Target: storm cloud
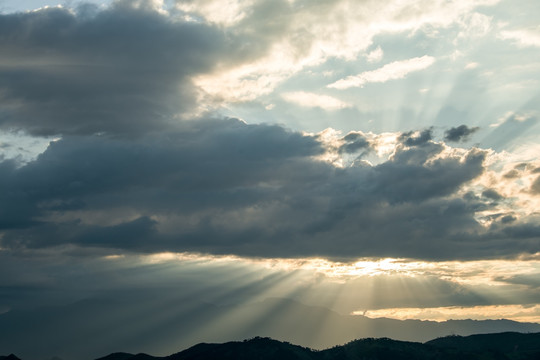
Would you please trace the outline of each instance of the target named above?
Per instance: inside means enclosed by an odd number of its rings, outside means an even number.
[[[477,241],[487,233],[475,220],[476,212],[489,207],[491,198],[463,198],[457,194],[463,186],[483,173],[486,153],[473,148],[461,156],[446,154],[442,145],[428,139],[425,133],[411,141],[409,135],[388,160],[376,165],[357,164],[343,169],[321,159],[329,150],[317,136],[305,135],[274,125],[250,125],[236,119],[200,119],[184,123],[173,131],[130,139],[101,136],[67,136],[50,144],[47,150],[34,161],[20,167],[9,161],[2,162],[3,199],[1,203],[3,235],[2,247],[14,249],[74,245],[79,247],[141,252],[186,251],[265,257],[318,256],[331,257],[389,256],[434,259],[459,258],[480,258],[491,255]],[[493,244],[507,251],[520,234],[515,226],[508,229],[511,241]],[[365,139],[349,135],[346,140],[369,146]],[[516,252],[536,250],[530,243],[521,247],[512,246]],[[524,241],[532,241],[529,235]]]
[[[3,50],[0,62],[0,100],[3,106],[0,116],[0,126],[4,129],[21,129],[34,135],[83,134],[105,133],[124,136],[159,130],[174,123],[174,117],[196,109],[196,89],[192,86],[190,77],[209,70],[216,64],[218,56],[223,63],[237,54],[231,44],[235,40],[214,27],[196,22],[176,20],[145,7],[137,7],[129,2],[117,2],[109,8],[100,11],[95,5],[82,5],[75,10],[56,7],[31,12],[0,15],[0,46]]]
[[[0,128],[20,131],[32,136],[58,136],[35,160],[25,163],[4,157],[0,164],[0,248],[12,251],[70,246],[86,251],[155,253],[169,251],[268,257],[320,256],[329,258],[382,257],[386,256],[431,259],[487,258],[503,252],[509,256],[538,251],[533,223],[527,215],[512,222],[499,219],[517,219],[512,213],[489,218],[491,226],[479,222],[483,212],[496,212],[496,191],[478,186],[475,193],[467,187],[488,171],[485,149],[458,149],[434,140],[432,127],[394,133],[394,143],[384,145],[377,134],[352,131],[330,144],[322,133],[305,133],[280,125],[254,124],[258,119],[240,119],[212,114],[199,99],[205,92],[192,80],[198,76],[238,65],[263,55],[273,40],[254,42],[252,35],[185,16],[160,12],[149,2],[118,1],[103,9],[84,4],[75,9],[51,8],[0,16],[0,45],[2,49],[0,72]],[[461,141],[477,129],[464,125],[446,131],[446,141]],[[382,146],[393,148],[386,156],[379,155]],[[359,156],[351,165],[342,159],[352,156]],[[375,163],[367,161],[368,156],[380,156]],[[537,194],[536,181],[529,191]]]

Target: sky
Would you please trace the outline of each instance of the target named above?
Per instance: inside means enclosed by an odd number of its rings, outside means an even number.
[[[0,8],[0,313],[77,302],[121,293],[155,291],[164,296],[181,292],[215,304],[249,303],[275,297],[288,298],[347,314],[404,319],[507,319],[540,323],[540,3],[535,0],[392,0],[388,1],[306,0],[126,0],[67,2],[2,0]]]

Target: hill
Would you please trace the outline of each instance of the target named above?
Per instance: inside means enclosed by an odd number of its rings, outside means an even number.
[[[13,354],[11,354],[7,356],[0,356],[0,360],[21,360],[18,357]]]
[[[341,346],[319,351],[267,338],[258,337],[240,342],[229,342],[221,344],[199,344],[181,352],[164,357],[154,357],[144,354],[131,355],[123,353],[112,354],[98,360],[230,360],[271,360],[275,359],[286,360],[358,360],[362,359],[379,360],[406,360],[410,359],[427,360],[466,360],[470,359],[495,360],[540,360],[540,333],[526,334],[507,332],[494,334],[474,335],[465,337],[453,336],[435,339],[424,343],[400,341],[385,338],[375,339],[371,338],[353,341]]]
[[[96,360],[255,360],[369,360],[406,360],[410,359],[427,360],[471,360],[475,359],[490,360],[540,360],[540,333],[527,334],[507,332],[505,333],[474,335],[465,337],[457,336],[452,336],[435,339],[424,343],[400,341],[386,338],[375,339],[371,338],[352,341],[344,345],[320,351],[268,338],[258,337],[242,341],[236,341],[219,344],[202,343],[180,352],[165,357],[157,357],[142,353],[134,354],[118,352],[102,357]],[[0,356],[0,360],[19,360],[15,355]]]

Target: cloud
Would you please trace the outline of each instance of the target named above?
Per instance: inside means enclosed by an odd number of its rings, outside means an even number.
[[[327,110],[334,110],[343,109],[351,106],[351,105],[336,98],[331,96],[326,95],[322,95],[313,93],[301,91],[295,92],[290,92],[282,94],[282,98],[287,101],[298,105],[304,107],[316,107]]]
[[[496,191],[492,189],[487,189],[482,192],[482,196],[486,197],[493,200],[500,200],[504,198],[503,196],[502,196]]]
[[[428,144],[432,139],[432,129],[427,129],[421,132],[409,132],[403,133],[399,136],[399,140],[406,146],[422,146]]]
[[[117,135],[134,135],[169,127],[174,116],[194,110],[196,90],[191,83],[191,76],[210,70],[214,65],[217,56],[224,58],[227,40],[222,32],[213,27],[198,23],[172,19],[149,6],[123,1],[102,11],[89,5],[73,10],[59,7],[43,9],[31,12],[0,15],[0,45],[4,50],[0,56],[0,100],[4,106],[0,118],[0,126],[4,129],[20,129],[36,135],[107,133]]]
[[[498,209],[486,189],[500,190],[492,185],[475,183],[486,171],[490,152],[479,149],[458,149],[433,139],[432,129],[382,134],[351,131],[346,136],[303,133],[275,125],[251,124],[235,119],[192,114],[213,104],[206,96],[219,98],[224,87],[231,86],[234,98],[248,100],[272,91],[279,82],[307,66],[318,65],[332,57],[344,62],[355,58],[371,45],[372,36],[384,30],[417,31],[422,24],[449,25],[457,18],[425,18],[425,14],[442,14],[433,4],[426,11],[415,7],[402,16],[392,6],[383,8],[392,21],[374,29],[368,12],[356,19],[342,2],[315,2],[302,7],[289,2],[267,3],[263,1],[235,3],[234,14],[212,20],[196,4],[180,13],[164,12],[159,1],[120,1],[103,10],[89,6],[74,9],[57,8],[0,16],[0,44],[5,51],[0,55],[1,101],[0,126],[41,136],[60,134],[37,159],[24,163],[4,158],[0,161],[0,247],[13,251],[73,247],[84,253],[105,253],[183,251],[265,257],[288,257],[313,256],[334,257],[387,256],[432,259],[455,258],[482,258],[500,254],[507,256],[536,251],[534,218]],[[399,79],[433,65],[435,57],[426,56],[397,61],[345,80],[356,86]],[[284,93],[283,98],[303,106],[340,109],[349,105],[335,97],[305,91]],[[490,228],[479,220],[489,212],[501,214]],[[332,32],[336,18],[347,18],[343,31]],[[454,15],[469,11],[474,4],[454,11]],[[363,3],[354,8],[368,10],[375,5]],[[471,128],[461,129],[461,140]],[[516,116],[505,125],[520,122]],[[508,215],[515,221],[501,221]]]
[[[372,150],[372,145],[369,139],[361,133],[357,132],[351,132],[344,137],[343,138],[344,144],[339,147],[339,153],[346,153],[350,154],[359,152],[361,150],[364,152],[368,152]]]
[[[275,1],[259,0],[249,1],[235,0],[227,1],[226,11],[222,1],[214,0],[176,2],[178,8],[194,18],[226,29],[228,34],[236,34],[244,40],[241,46],[251,50],[248,55],[233,65],[220,67],[213,72],[196,77],[194,82],[204,90],[209,99],[217,103],[236,103],[250,101],[272,94],[282,84],[304,70],[316,67],[324,67],[327,63],[337,60],[352,62],[364,56],[370,64],[381,60],[383,54],[379,46],[368,52],[377,36],[392,34],[411,35],[434,32],[456,26],[469,32],[479,33],[478,27],[483,17],[473,11],[478,7],[495,5],[496,0],[461,1],[450,2],[440,1],[433,2],[425,1],[413,5],[409,2],[389,1],[382,4],[346,0],[332,1]],[[423,61],[429,62],[429,57]]]
[[[500,35],[501,39],[506,40],[513,40],[518,46],[523,47],[540,47],[540,31],[537,29],[531,30],[533,29],[521,29],[517,30],[511,30],[501,31]]]
[[[536,194],[536,195],[540,194],[540,176],[538,176],[534,181],[531,186],[531,190],[530,188],[531,193]]]
[[[352,87],[362,87],[368,83],[383,83],[392,80],[405,78],[408,74],[428,68],[435,62],[435,58],[430,56],[425,55],[425,56],[413,58],[405,60],[397,61],[388,64],[380,68],[371,71],[367,71],[355,76],[349,76],[345,78],[328,85],[329,88],[344,89]]]
[[[247,124],[234,119],[200,120],[180,124],[176,131],[150,134],[135,139],[100,136],[79,136],[65,137],[50,144],[48,149],[34,161],[20,167],[9,161],[2,162],[0,169],[3,192],[1,196],[2,247],[11,251],[28,248],[43,249],[61,246],[73,246],[87,250],[99,248],[108,253],[182,251],[265,257],[325,256],[354,258],[365,256],[440,259],[482,258],[495,252],[515,254],[537,250],[525,219],[511,223],[501,223],[497,232],[507,236],[506,240],[480,225],[475,218],[478,212],[495,206],[489,198],[460,195],[466,185],[484,173],[487,153],[477,149],[455,151],[431,139],[431,130],[402,133],[389,158],[376,165],[360,162],[347,167],[338,167],[320,159],[325,152],[332,151],[338,156],[370,152],[377,147],[374,135],[353,132],[338,140],[337,147],[328,148],[317,135],[305,135],[276,126]]]
[[[373,63],[378,62],[382,59],[384,53],[380,46],[378,46],[378,47],[370,52],[366,55],[366,58],[369,63]]]
[[[446,141],[455,142],[465,141],[469,139],[470,135],[471,135],[480,129],[478,127],[474,127],[470,128],[465,125],[461,125],[457,127],[453,127],[448,130],[445,131],[445,136],[444,138]]]

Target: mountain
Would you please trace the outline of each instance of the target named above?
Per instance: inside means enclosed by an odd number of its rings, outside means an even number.
[[[473,335],[465,337],[453,336],[438,338],[424,343],[400,341],[386,338],[375,339],[371,338],[356,340],[343,345],[319,351],[268,338],[258,337],[242,341],[236,341],[219,344],[202,343],[180,352],[168,356],[158,357],[145,354],[114,353],[96,360],[254,360],[363,360],[406,360],[410,359],[427,360],[471,360],[475,359],[490,360],[540,360],[540,333],[525,334],[519,333],[507,332],[505,333]],[[6,356],[0,356],[0,360],[21,360],[13,355]]]
[[[513,359],[540,359],[540,333],[525,334],[509,332],[504,333],[488,334],[478,334],[465,337],[459,336],[452,336],[436,339],[426,342],[427,345],[440,348],[453,349],[459,349],[463,351],[478,352],[492,351],[506,354]]]
[[[474,335],[466,337],[454,336],[440,338],[424,343],[399,341],[386,338],[376,339],[371,338],[353,341],[341,346],[319,351],[267,338],[258,337],[240,342],[229,342],[221,344],[199,344],[181,352],[164,357],[154,357],[145,354],[131,355],[123,353],[112,354],[98,360],[250,360],[254,359],[263,360],[358,360],[362,359],[379,360],[407,360],[411,359],[426,360],[466,360],[470,359],[495,360],[540,360],[540,333],[526,334],[508,332],[494,334]]]
[[[471,360],[475,359],[490,360],[540,360],[540,333],[526,334],[508,332],[494,334],[474,335],[466,337],[452,336],[432,340],[425,343],[399,341],[386,338],[375,339],[371,338],[352,341],[344,345],[320,351],[267,338],[256,337],[248,340],[214,344],[202,343],[180,352],[165,357],[156,357],[146,354],[114,353],[96,360],[254,360],[362,360],[407,360],[411,359],[424,360]]]
[[[13,354],[11,354],[7,356],[0,356],[0,360],[22,360],[20,359],[16,356]]]
[[[106,299],[84,301],[64,306],[9,312],[0,315],[0,352],[14,353],[26,360],[40,360],[58,356],[63,359],[86,360],[119,350],[135,353],[145,353],[164,356],[182,348],[188,348],[202,341],[220,343],[260,336],[286,341],[310,348],[323,349],[361,338],[377,338],[386,337],[409,342],[424,342],[437,337],[442,337],[454,334],[465,335],[511,331],[518,332],[540,332],[540,324],[515,322],[506,320],[477,321],[463,320],[436,322],[411,320],[373,319],[361,316],[343,315],[325,308],[305,305],[288,299],[271,299],[253,304],[221,307],[191,299],[184,298],[174,301],[154,303],[147,301],[110,300]],[[111,360],[126,360],[133,355],[117,352]],[[32,347],[28,343],[28,339],[32,339]],[[139,360],[145,360],[142,354]]]

